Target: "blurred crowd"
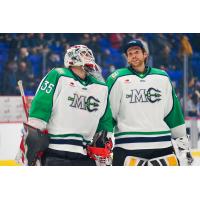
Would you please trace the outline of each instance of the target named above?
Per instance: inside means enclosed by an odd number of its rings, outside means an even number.
[[[45,33],[29,33],[25,34],[21,33],[9,33],[7,34],[0,34],[0,95],[19,95],[19,89],[17,85],[17,80],[22,80],[26,95],[34,95],[39,83],[44,75],[50,70],[55,67],[63,67],[63,60],[66,49],[75,44],[83,44],[91,48],[96,59],[96,63],[102,67],[103,76],[106,78],[116,69],[128,66],[127,65],[123,52],[123,45],[135,38],[139,39],[144,43],[145,47],[149,54],[148,65],[165,70],[169,75],[176,90],[178,96],[182,99],[183,97],[183,67],[184,55],[187,55],[189,67],[188,74],[188,87],[189,85],[187,106],[188,116],[200,116],[200,44],[200,34],[185,33],[164,33],[145,33],[141,34],[129,33],[66,33],[55,34]]]

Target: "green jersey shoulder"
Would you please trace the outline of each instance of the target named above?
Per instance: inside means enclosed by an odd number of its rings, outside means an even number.
[[[62,76],[64,76],[72,78],[74,77],[70,70],[71,69],[65,68],[54,68],[46,75],[50,77],[50,76],[54,76],[52,77],[56,76],[58,78]]]
[[[107,83],[109,89],[111,89],[114,84],[118,78],[123,76],[130,75],[132,74],[128,68],[123,68],[119,69],[112,73],[108,78],[106,83]]]
[[[160,75],[169,77],[166,71],[159,69],[151,67],[151,69],[149,75]]]
[[[73,76],[68,68],[54,68],[44,77],[39,86],[35,96],[31,104],[31,107],[29,113],[29,117],[38,118],[47,122],[49,122],[48,121],[50,117],[53,104],[53,96],[55,92],[58,82],[59,78],[62,76],[69,77],[73,78]]]

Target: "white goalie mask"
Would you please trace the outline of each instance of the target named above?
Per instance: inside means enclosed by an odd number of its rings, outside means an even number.
[[[86,73],[91,75],[100,80],[104,80],[101,74],[101,68],[95,63],[95,59],[92,52],[87,46],[83,45],[76,45],[71,47],[70,47],[67,51],[64,58],[64,64],[66,68],[69,68],[71,66],[78,66],[82,67],[85,72],[86,70]]]

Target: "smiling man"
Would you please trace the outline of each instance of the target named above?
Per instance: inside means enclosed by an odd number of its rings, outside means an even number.
[[[124,50],[129,66],[118,70],[111,74],[107,81],[107,84],[109,88],[109,95],[112,113],[115,123],[115,147],[113,153],[113,165],[144,166],[164,166],[179,165],[183,163],[187,164],[191,164],[193,160],[190,153],[189,145],[186,133],[186,129],[184,120],[179,101],[176,95],[169,78],[165,71],[150,67],[145,64],[148,56],[143,44],[140,40],[134,40],[125,45]],[[176,147],[176,154],[172,143],[172,139]]]

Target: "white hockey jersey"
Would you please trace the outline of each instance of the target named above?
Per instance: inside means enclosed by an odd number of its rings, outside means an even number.
[[[166,148],[172,146],[171,137],[175,138],[185,136],[186,134],[186,130],[184,120],[179,101],[176,95],[166,72],[155,68],[148,67],[145,74],[138,74],[130,67],[126,68],[120,69],[111,74],[107,81],[107,84],[109,88],[110,103],[113,116],[115,123],[115,147],[119,147],[130,150]]]
[[[105,83],[103,83],[88,75],[86,80],[82,80],[69,69],[65,68],[56,68],[49,72],[44,78],[39,86],[31,105],[29,116],[29,121],[33,121],[35,119],[42,124],[45,124],[48,130],[50,138],[50,143],[49,148],[57,150],[86,154],[86,145],[91,142],[95,133],[104,130],[109,132],[113,132],[112,117],[108,97],[108,88]]]

